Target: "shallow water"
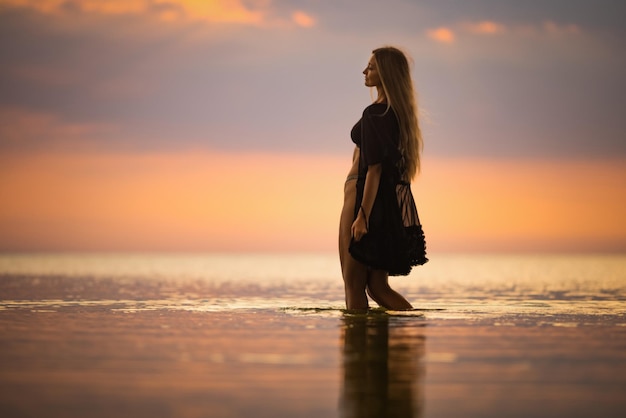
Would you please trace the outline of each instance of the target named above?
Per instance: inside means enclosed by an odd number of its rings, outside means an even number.
[[[4,281],[1,309],[23,308],[48,310],[68,306],[116,306],[112,309],[129,312],[143,310],[179,310],[203,312],[263,309],[297,313],[297,309],[317,310],[319,314],[340,316],[343,305],[343,291],[337,259],[334,254],[213,254],[206,255],[130,254],[60,254],[26,255],[0,255],[0,275]],[[474,255],[440,255],[424,266],[416,268],[409,277],[393,277],[390,282],[420,308],[429,310],[427,318],[479,320],[520,315],[558,316],[563,315],[614,315],[623,317],[626,298],[626,255],[582,256],[527,255],[511,256]],[[42,295],[32,295],[35,290]]]
[[[431,261],[405,278],[392,278],[392,284],[416,305],[414,312],[393,312],[375,309],[364,315],[344,312],[342,284],[336,258],[333,254],[203,255],[95,255],[0,255],[0,416],[264,417],[493,417],[622,416],[626,401],[626,256],[431,256]]]

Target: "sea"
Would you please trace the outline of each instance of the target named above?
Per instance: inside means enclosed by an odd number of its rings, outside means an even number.
[[[338,256],[332,253],[21,253],[0,255],[0,415],[4,417],[144,417],[621,417],[626,409],[626,254],[429,254],[430,261],[404,277],[392,277],[389,282],[416,307],[410,311],[387,311],[372,303],[369,312],[346,312]]]

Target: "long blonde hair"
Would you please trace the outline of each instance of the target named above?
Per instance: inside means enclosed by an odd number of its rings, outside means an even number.
[[[406,55],[395,47],[385,46],[372,51],[374,57],[388,105],[394,110],[399,122],[400,134],[399,150],[402,156],[401,166],[404,170],[405,180],[411,181],[420,170],[421,164],[421,152],[423,148],[423,141],[417,117],[417,107],[414,88]]]

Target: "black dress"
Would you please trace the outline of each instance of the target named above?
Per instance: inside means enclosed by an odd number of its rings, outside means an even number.
[[[410,184],[402,180],[401,154],[398,148],[399,140],[399,125],[395,112],[385,104],[376,103],[369,106],[364,110],[362,117],[355,125],[351,132],[352,141],[359,147],[360,151],[354,218],[358,215],[362,202],[366,176],[369,165],[382,164],[381,179],[374,204],[370,213],[366,213],[368,224],[368,232],[359,242],[352,240],[350,247],[350,253],[355,259],[372,268],[385,270],[391,275],[408,275],[413,266],[423,264],[428,261],[426,257],[424,235],[410,187]]]

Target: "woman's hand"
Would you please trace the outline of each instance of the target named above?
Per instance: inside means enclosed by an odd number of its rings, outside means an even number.
[[[361,238],[368,232],[367,223],[364,215],[362,210],[360,210],[357,217],[353,223],[351,228],[351,232],[352,236],[356,241],[360,241]]]
[[[382,172],[382,163],[371,165],[369,165],[366,175],[362,203],[356,218],[352,225],[351,232],[354,239],[358,241],[368,232],[369,226],[369,214],[373,207],[379,186]]]

